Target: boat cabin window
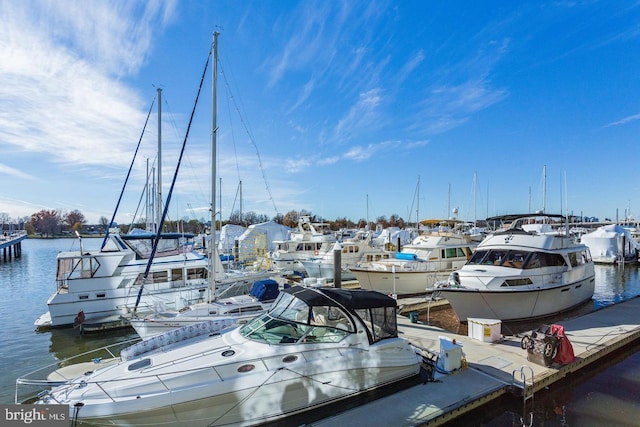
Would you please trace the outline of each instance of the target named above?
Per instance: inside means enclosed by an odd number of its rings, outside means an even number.
[[[63,258],[58,260],[57,275],[57,280],[60,281],[93,277],[100,266],[99,262],[95,257],[83,258],[77,257],[79,258]]]
[[[202,279],[207,278],[207,272],[206,268],[190,268],[188,269],[187,270],[187,280]]]
[[[150,273],[146,281],[144,279],[144,273],[140,273],[136,279],[135,284],[150,283],[161,283],[168,282],[168,278],[169,276],[167,271],[156,271]]]
[[[530,252],[519,250],[510,250],[507,255],[503,263],[503,266],[508,267],[519,269],[522,269],[524,265],[526,259]]]
[[[183,270],[181,269],[172,269],[171,272],[171,278],[172,282],[178,282],[182,281],[183,275]]]
[[[533,252],[530,256],[524,266],[525,269],[532,269],[546,267],[553,267],[566,266],[565,261],[561,254],[538,252]]]
[[[496,265],[497,266],[502,265],[503,261],[507,259],[508,250],[478,250],[474,254],[468,262],[468,264]]]
[[[396,307],[375,307],[377,308],[363,309],[356,309],[355,312],[364,322],[370,336],[370,341],[373,343],[386,338],[397,337],[397,311]]]
[[[463,248],[446,248],[442,250],[442,257],[445,258],[461,258],[467,257]]]
[[[488,255],[489,251],[487,250],[476,250],[476,251],[469,260],[467,264],[483,264],[483,262],[484,258]]]
[[[349,317],[342,309],[332,306],[316,306],[310,307],[303,301],[289,294],[281,293],[276,301],[268,312],[250,321],[240,329],[240,333],[247,338],[271,344],[310,343],[327,342],[338,343],[356,330]]]
[[[568,254],[571,266],[574,267],[578,266],[578,254],[576,253],[570,253]]]
[[[554,253],[536,252],[530,252],[523,250],[481,250],[475,252],[467,264],[498,265],[511,268],[524,269],[532,269],[544,267],[551,267],[566,266],[566,263],[562,255]]]

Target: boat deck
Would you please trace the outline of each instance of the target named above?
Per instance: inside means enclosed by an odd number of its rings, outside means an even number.
[[[521,338],[517,336],[507,336],[495,342],[487,342],[467,336],[454,334],[439,328],[420,323],[412,323],[403,316],[399,316],[398,323],[400,334],[417,346],[439,354],[441,336],[454,339],[461,345],[467,364],[449,374],[437,373],[435,377],[440,382],[429,382],[417,385],[311,424],[315,426],[344,425],[366,425],[370,427],[395,425],[412,426],[438,426],[495,399],[508,392],[516,390],[524,398],[549,385],[561,380],[567,375],[582,369],[640,338],[640,319],[637,314],[640,310],[640,298],[635,298],[561,323],[577,357],[574,362],[567,365],[547,367],[527,360],[527,351],[521,348]]]

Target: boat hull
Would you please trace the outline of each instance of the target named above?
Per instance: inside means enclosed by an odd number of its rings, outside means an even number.
[[[335,264],[331,263],[321,262],[312,259],[310,260],[301,261],[302,265],[303,265],[308,277],[322,279],[335,280]],[[355,279],[355,275],[349,270],[345,269],[341,269],[341,280],[351,280]]]
[[[398,272],[352,268],[351,270],[362,289],[368,289],[387,294],[405,295],[424,294],[431,290],[436,282],[445,280],[454,269],[435,271],[406,271]]]
[[[36,324],[38,328],[51,327],[66,327],[73,326],[76,321],[79,311],[83,311],[86,323],[107,317],[120,315],[129,318],[135,306],[139,286],[122,289],[105,290],[100,292],[104,296],[99,299],[78,300],[78,294],[55,293],[51,296],[48,302],[50,324]],[[150,313],[154,311],[154,307],[160,303],[169,309],[179,309],[185,306],[203,301],[209,296],[207,283],[203,283],[179,288],[168,287],[151,290],[147,287],[142,295],[136,311],[140,313]]]
[[[504,289],[486,290],[454,287],[438,289],[439,295],[447,299],[461,322],[465,322],[470,318],[484,318],[510,321],[539,318],[566,311],[590,300],[593,296],[595,285],[595,280],[592,276],[571,284],[567,284],[539,289]]]
[[[191,427],[202,426],[249,426],[273,421],[310,410],[415,376],[420,372],[416,354],[400,339],[393,339],[367,350],[346,347],[323,350],[283,352],[277,356],[256,360],[246,359],[224,366],[205,366],[186,375],[183,371],[179,377],[174,373],[152,375],[136,379],[135,389],[140,393],[141,381],[147,381],[145,398],[139,399],[126,391],[129,379],[119,387],[111,387],[107,384],[101,384],[109,395],[85,404],[74,414],[75,407],[70,404],[70,415],[80,422],[95,425],[124,425],[131,426],[166,425]],[[250,364],[256,367],[252,372],[238,374],[238,368]]]

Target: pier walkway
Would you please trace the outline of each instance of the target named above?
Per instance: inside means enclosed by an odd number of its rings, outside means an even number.
[[[2,255],[1,259],[5,261],[10,260],[14,257],[20,257],[22,252],[21,243],[27,236],[26,231],[20,230],[16,231],[12,231],[4,232],[0,234],[0,250],[2,251]]]
[[[495,399],[508,392],[516,391],[525,400],[543,388],[562,379],[567,375],[584,368],[640,338],[640,296],[561,323],[577,357],[574,362],[567,365],[546,367],[527,360],[527,351],[521,348],[521,337],[507,336],[496,342],[485,342],[471,337],[454,334],[442,329],[420,323],[412,323],[402,315],[398,317],[399,334],[419,347],[439,354],[441,336],[453,339],[462,346],[467,365],[450,374],[436,373],[437,382],[429,382],[411,387],[311,424],[315,426],[346,425],[365,425],[369,427],[406,426],[438,426]]]

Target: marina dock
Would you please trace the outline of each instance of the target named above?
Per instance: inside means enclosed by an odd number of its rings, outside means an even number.
[[[554,364],[549,367],[529,361],[527,350],[521,349],[521,336],[506,336],[496,342],[486,342],[473,337],[454,334],[442,329],[421,323],[412,323],[404,316],[398,316],[398,328],[401,335],[416,346],[437,354],[440,350],[440,337],[447,337],[462,345],[463,356],[466,361],[460,368],[449,373],[436,372],[435,377],[439,382],[426,382],[378,399],[328,418],[312,423],[313,426],[347,425],[387,426],[391,425],[416,426],[439,426],[498,398],[504,394],[513,392],[522,397],[523,403],[534,396],[536,392],[563,379],[568,375],[587,367],[640,338],[640,298],[636,298],[604,308],[580,317],[561,322],[565,329],[565,334],[571,343],[576,357],[574,362],[559,366]]]
[[[27,236],[26,231],[21,230],[15,231],[3,232],[0,236],[0,249],[2,252],[2,260],[6,262],[7,261],[11,261],[12,257],[17,258],[21,256],[22,252],[21,243]]]

